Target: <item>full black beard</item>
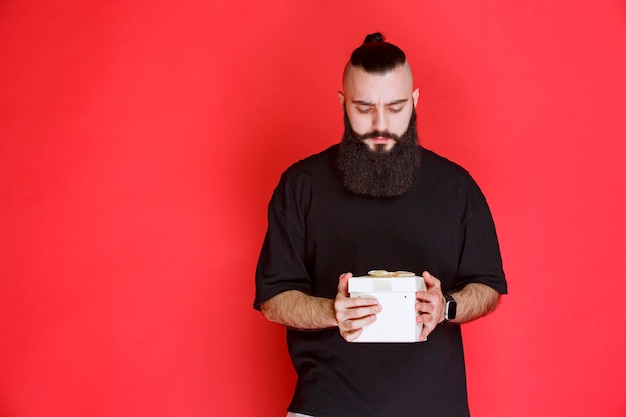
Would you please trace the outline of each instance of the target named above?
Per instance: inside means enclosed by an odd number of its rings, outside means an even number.
[[[414,109],[406,132],[400,136],[384,132],[372,132],[362,135],[354,132],[347,116],[344,111],[344,135],[339,147],[337,165],[343,185],[348,190],[356,194],[377,197],[397,197],[403,195],[412,187],[416,174],[419,169],[420,155],[419,141],[416,128],[416,113]],[[379,136],[388,137],[397,141],[389,151],[384,150],[384,145],[377,145],[373,151],[364,143],[365,139]]]

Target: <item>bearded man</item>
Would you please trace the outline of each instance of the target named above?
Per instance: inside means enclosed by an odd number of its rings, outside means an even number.
[[[255,308],[261,310],[268,319],[286,326],[289,352],[298,377],[288,416],[340,417],[469,416],[460,325],[492,312],[507,289],[495,228],[485,197],[466,170],[419,145],[416,130],[417,89],[413,89],[412,73],[403,51],[376,33],[367,36],[364,43],[354,51],[345,68],[339,100],[344,112],[345,128],[342,142],[295,164],[284,172],[269,204],[268,229],[257,266]],[[419,343],[353,343],[383,309],[375,298],[349,298],[348,278],[377,269],[422,271],[427,290],[415,293],[416,322],[423,324]]]

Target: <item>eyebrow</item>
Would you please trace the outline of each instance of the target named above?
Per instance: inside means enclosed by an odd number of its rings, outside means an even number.
[[[353,105],[354,104],[368,106],[375,106],[375,103],[369,102],[365,100],[352,100]],[[383,105],[388,106],[400,104],[404,103],[408,101],[408,99],[398,99],[385,104]]]

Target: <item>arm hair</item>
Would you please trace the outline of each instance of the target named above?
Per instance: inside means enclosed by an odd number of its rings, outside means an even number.
[[[278,294],[261,305],[261,311],[268,320],[293,328],[303,330],[313,330],[329,328],[337,326],[334,308],[334,299],[321,298],[308,295],[296,290],[291,290]]]
[[[470,283],[459,291],[451,294],[457,303],[457,311],[456,318],[452,322],[460,324],[472,321],[488,314],[494,311],[498,305],[500,300],[500,293],[494,289],[484,284],[476,283]]]

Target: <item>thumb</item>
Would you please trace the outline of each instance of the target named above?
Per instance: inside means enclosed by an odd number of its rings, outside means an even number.
[[[343,274],[339,277],[338,292],[340,294],[345,297],[349,297],[348,290],[348,279],[352,277],[352,273],[348,272]]]
[[[428,289],[429,289],[436,286],[439,282],[440,281],[427,271],[422,272],[422,277]]]

